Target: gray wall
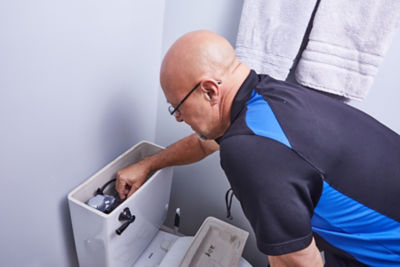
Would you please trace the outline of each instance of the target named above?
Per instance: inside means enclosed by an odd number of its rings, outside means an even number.
[[[261,266],[266,266],[266,257],[256,249],[254,236],[241,210],[239,203],[234,198],[233,207],[233,221],[227,220],[225,216],[225,193],[229,186],[226,178],[219,164],[219,154],[216,153],[198,163],[186,166],[175,167],[171,202],[168,223],[172,225],[174,208],[180,207],[182,216],[182,231],[186,234],[194,234],[203,221],[208,216],[214,216],[246,229],[251,233],[244,252],[244,257],[256,267]],[[200,29],[208,29],[223,35],[234,45],[243,1],[231,1],[227,0],[194,2],[181,0],[169,0],[166,6],[163,40],[163,55],[176,38],[189,31]],[[374,116],[391,128],[400,133],[399,105],[400,91],[398,84],[398,63],[400,59],[400,35],[397,34],[377,76],[368,98],[363,103],[351,102],[351,104]],[[178,123],[168,114],[166,101],[160,90],[158,109],[156,141],[165,146],[174,142],[183,137],[192,133],[191,129],[183,123]]]
[[[155,134],[158,88],[158,74],[161,52],[161,42],[164,5],[164,0],[138,1],[119,0],[109,1],[102,0],[92,1],[14,0],[0,2],[0,180],[2,213],[0,224],[0,266],[77,266],[66,198],[70,191],[115,157],[142,139],[154,141]]]

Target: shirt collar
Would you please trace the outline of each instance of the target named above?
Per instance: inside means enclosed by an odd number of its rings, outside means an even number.
[[[235,120],[244,107],[251,94],[252,91],[256,86],[259,82],[260,78],[254,70],[251,70],[249,74],[241,86],[236,94],[231,107],[231,113],[230,117],[231,123]],[[214,140],[218,143],[220,143],[224,135]]]
[[[251,70],[248,76],[243,83],[239,89],[233,101],[231,109],[231,123],[234,121],[241,111],[245,105],[245,101],[246,103],[252,91],[255,88],[259,81],[259,77],[255,71]]]

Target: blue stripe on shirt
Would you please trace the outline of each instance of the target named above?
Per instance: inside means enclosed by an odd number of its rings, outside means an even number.
[[[324,181],[323,184],[323,191],[312,218],[312,230],[319,235],[332,245],[345,251],[364,264],[371,266],[399,266],[400,258],[400,244],[398,241],[400,234],[400,223],[386,216],[371,209],[338,191]]]
[[[291,146],[280,125],[271,108],[264,98],[260,95],[254,90],[253,90],[250,98],[247,102],[247,110],[245,119],[247,125],[255,134],[273,139],[291,148]]]

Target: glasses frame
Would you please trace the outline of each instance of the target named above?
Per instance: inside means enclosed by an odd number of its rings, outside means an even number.
[[[178,103],[176,107],[173,107],[171,104],[168,108],[168,112],[169,110],[170,115],[174,115],[175,114],[175,117],[179,116],[177,114],[176,113],[180,107],[193,92],[200,86],[201,82],[200,82],[196,84],[182,100]]]

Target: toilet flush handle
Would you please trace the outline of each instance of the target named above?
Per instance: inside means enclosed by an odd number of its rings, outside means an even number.
[[[124,230],[135,220],[135,216],[131,214],[131,213],[128,207],[124,209],[119,216],[119,220],[122,221],[126,221],[117,229],[116,230],[116,234],[121,235]]]

